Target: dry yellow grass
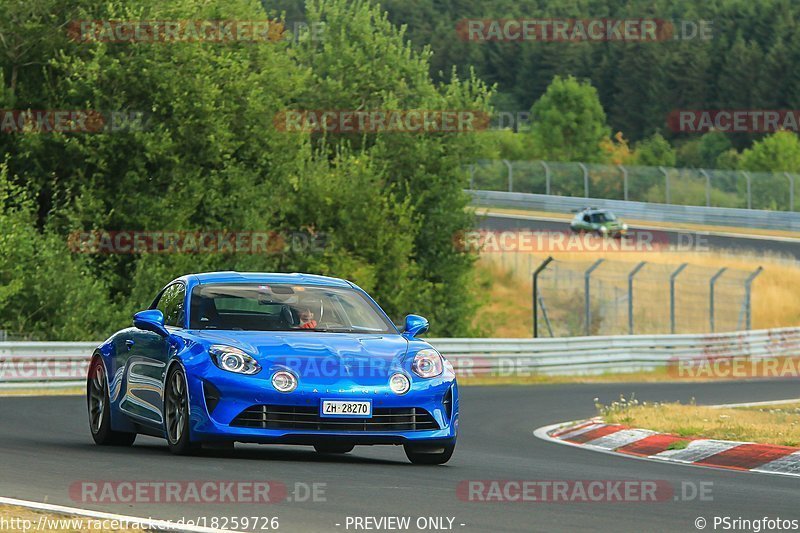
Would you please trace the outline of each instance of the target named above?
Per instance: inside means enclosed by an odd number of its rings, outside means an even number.
[[[85,387],[69,387],[67,388],[32,388],[10,389],[0,389],[0,397],[7,396],[67,396],[82,395],[86,393]]]
[[[35,531],[46,533],[96,533],[97,531],[127,533],[135,531],[141,533],[142,529],[113,529],[114,524],[109,521],[103,522],[98,519],[73,517],[44,512],[40,512],[24,507],[0,505],[0,531],[7,532]]]
[[[632,401],[620,401],[608,406],[601,406],[599,410],[605,422],[614,423],[692,438],[705,438],[793,446],[800,446],[800,409],[789,406],[777,406],[773,408],[719,408],[671,403],[663,404],[649,404]]]
[[[758,255],[745,253],[693,252],[663,252],[589,253],[551,253],[556,260],[568,264],[578,263],[586,265],[601,258],[617,264],[613,266],[621,271],[628,271],[641,261],[646,261],[657,268],[661,265],[676,267],[683,263],[690,263],[691,267],[714,271],[724,267],[749,272],[761,265],[765,270],[753,282],[752,305],[753,328],[760,329],[800,325],[800,265],[783,257]],[[483,253],[477,265],[482,277],[486,302],[478,313],[477,321],[486,326],[490,337],[530,337],[532,329],[531,306],[531,271],[546,258],[547,254],[507,253]],[[636,298],[636,315],[645,319],[650,316],[664,317],[668,275],[664,276],[665,285],[656,298]],[[677,307],[687,309],[693,305],[691,298],[702,298],[703,304],[707,305],[706,296],[678,291]],[[696,324],[698,331],[706,331],[707,323]],[[697,309],[698,316],[705,316],[706,311]],[[576,291],[583,291],[582,287],[575,286]]]

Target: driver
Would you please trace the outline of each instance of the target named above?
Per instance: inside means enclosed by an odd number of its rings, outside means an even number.
[[[300,310],[299,317],[300,321],[299,326],[302,329],[313,329],[317,327],[317,322],[314,318],[314,313],[310,308],[306,307]]]

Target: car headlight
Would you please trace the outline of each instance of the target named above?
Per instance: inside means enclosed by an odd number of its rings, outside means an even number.
[[[262,369],[255,359],[243,351],[234,347],[222,345],[214,345],[209,348],[209,353],[216,366],[223,370],[235,373],[250,375],[256,374]]]
[[[280,392],[287,393],[294,391],[297,387],[298,381],[293,373],[286,371],[277,371],[272,377],[272,384],[274,388]]]
[[[422,349],[415,356],[412,365],[412,369],[414,373],[423,378],[430,378],[442,374],[444,367],[443,358],[438,352],[432,349]]]
[[[395,393],[399,395],[405,394],[410,388],[410,381],[407,376],[401,373],[397,373],[392,375],[389,381],[390,389]]]

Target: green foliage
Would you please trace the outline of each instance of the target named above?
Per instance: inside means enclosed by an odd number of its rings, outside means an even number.
[[[401,0],[382,0],[382,4],[395,24],[408,24],[410,38],[418,50],[429,45],[434,53],[431,62],[431,74],[445,73],[445,80],[454,66],[463,74],[474,68],[479,76],[515,100],[514,109],[526,110],[543,95],[554,76],[574,76],[579,79],[590,79],[597,91],[613,131],[622,131],[627,139],[638,142],[658,131],[672,142],[678,135],[667,130],[666,117],[671,111],[679,109],[796,109],[800,102],[800,35],[796,30],[796,22],[800,16],[800,3],[782,0],[696,2],[691,0],[574,0],[461,0],[457,2],[440,2]],[[457,37],[453,28],[463,19],[527,18],[546,19],[557,17],[583,19],[590,17],[617,19],[650,17],[676,21],[676,38],[654,43],[636,43],[615,41],[568,43],[535,41],[515,42],[468,42]],[[691,22],[710,21],[710,34],[681,40],[681,21],[687,21],[687,36],[692,37]],[[750,135],[739,135],[733,142],[740,150],[752,140]]]
[[[148,305],[159,288],[178,275],[207,270],[305,271],[349,278],[371,292],[396,322],[411,311],[429,316],[435,335],[467,335],[476,302],[468,289],[474,257],[454,248],[452,236],[472,226],[461,168],[482,146],[481,133],[327,135],[278,132],[272,119],[287,109],[376,109],[487,110],[491,92],[473,75],[436,84],[430,79],[429,53],[414,51],[399,30],[371,2],[338,0],[308,3],[306,20],[325,23],[324,40],[264,43],[74,43],[63,37],[58,25],[71,20],[264,19],[263,7],[250,0],[210,3],[188,0],[166,3],[144,0],[134,5],[121,2],[34,0],[35,24],[12,26],[24,9],[0,22],[0,33],[33,45],[49,34],[48,46],[38,46],[34,66],[24,57],[0,56],[0,72],[16,72],[15,82],[3,77],[2,102],[37,109],[90,109],[141,112],[146,117],[144,129],[86,134],[55,133],[0,136],[0,148],[7,157],[0,206],[0,277],[0,328],[39,339],[89,339],[127,325],[131,313]],[[257,255],[241,253],[93,255],[71,253],[67,243],[70,232],[100,230],[292,232],[305,229],[327,237],[322,252],[299,250]]]
[[[745,150],[741,155],[739,166],[742,170],[800,172],[800,139],[797,134],[783,131],[768,136],[754,144],[752,148]]]
[[[531,108],[533,123],[531,131],[539,158],[552,161],[579,161],[591,163],[604,162],[605,154],[601,144],[610,137],[610,130],[605,121],[606,117],[596,91],[588,82],[581,82],[571,76],[564,78],[556,76],[545,93]]]
[[[634,154],[633,160],[635,164],[645,166],[657,166],[674,167],[676,162],[676,154],[667,140],[663,138],[660,134],[656,133],[651,137],[637,144]]]

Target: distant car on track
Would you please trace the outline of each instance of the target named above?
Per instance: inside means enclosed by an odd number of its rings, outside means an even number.
[[[319,453],[341,454],[351,451],[355,445],[402,444],[411,463],[442,464],[451,459],[456,443],[459,413],[458,390],[453,366],[428,343],[416,337],[428,330],[428,320],[408,314],[402,334],[365,291],[345,280],[311,275],[220,272],[184,276],[169,283],[156,297],[150,308],[133,316],[133,327],[118,331],[96,349],[91,360],[87,382],[87,400],[91,433],[96,444],[130,446],[138,433],[165,438],[172,453],[188,454],[203,446],[232,448],[234,442],[313,445]]]
[[[609,210],[590,207],[578,211],[570,222],[570,227],[573,232],[580,233],[582,232],[593,233],[603,236],[614,237],[622,237],[626,235],[628,231],[628,225],[616,217],[614,213]]]

